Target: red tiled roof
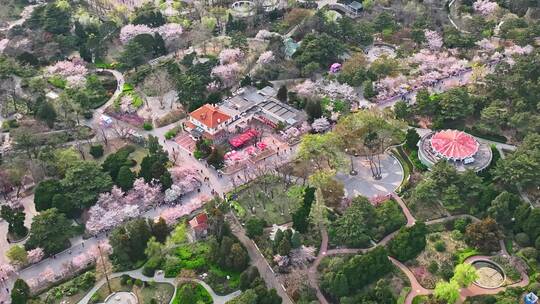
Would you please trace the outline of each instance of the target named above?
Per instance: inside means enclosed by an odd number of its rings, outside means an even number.
[[[471,157],[478,151],[479,147],[478,141],[470,135],[461,131],[455,130],[444,130],[436,133],[431,139],[431,145],[434,151],[445,158],[450,159],[459,159],[459,160]]]
[[[191,220],[189,222],[190,226],[194,229],[206,229],[207,227],[207,222],[208,218],[206,213],[201,213],[199,214]]]
[[[208,127],[213,129],[217,127],[217,126],[230,118],[230,116],[222,112],[216,107],[209,104],[205,104],[196,110],[190,113],[190,116],[194,119],[200,122]]]

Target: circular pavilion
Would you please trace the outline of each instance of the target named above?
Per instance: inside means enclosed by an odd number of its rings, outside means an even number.
[[[486,144],[480,142],[473,136],[462,131],[456,130],[443,130],[431,132],[423,136],[418,144],[419,148],[418,156],[421,162],[427,166],[430,167],[440,160],[445,160],[454,165],[458,171],[463,171],[470,169],[477,172],[483,170],[490,164],[492,157],[492,153],[490,147]]]

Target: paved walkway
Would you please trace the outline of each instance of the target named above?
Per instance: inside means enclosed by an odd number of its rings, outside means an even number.
[[[212,297],[214,304],[224,304],[229,301],[241,294],[241,291],[236,291],[230,294],[223,296],[217,295],[209,285],[203,281],[198,279],[186,278],[165,278],[163,274],[158,276],[158,274],[151,278],[144,276],[140,269],[135,270],[115,273],[109,275],[109,278],[116,278],[126,274],[132,277],[132,278],[139,279],[144,281],[148,281],[152,280],[158,283],[167,283],[172,285],[175,287],[175,291],[171,299],[170,304],[173,301],[176,294],[176,285],[181,282],[190,282],[188,281],[196,282],[203,286],[209,293]],[[78,304],[87,304],[91,298],[94,293],[106,283],[105,277],[95,284],[95,285],[79,302]]]
[[[232,232],[239,240],[243,244],[247,251],[253,266],[256,266],[261,276],[265,281],[267,288],[276,290],[278,295],[282,298],[284,304],[292,304],[294,303],[287,294],[283,284],[279,281],[274,272],[264,257],[259,250],[257,246],[251,239],[247,237],[244,228],[241,226],[233,215],[229,213],[227,216],[230,226]]]
[[[402,271],[406,276],[410,282],[411,287],[411,291],[407,294],[404,304],[411,304],[416,296],[425,295],[429,295],[434,291],[425,288],[420,284],[409,268],[399,261],[389,256],[390,261]]]
[[[336,174],[336,178],[344,183],[345,191],[347,197],[352,198],[361,195],[366,197],[383,196],[394,192],[400,186],[404,176],[404,171],[399,161],[390,153],[385,153],[380,155],[380,167],[382,174],[381,179],[377,180],[373,178],[373,174],[371,169],[370,162],[364,157],[353,157],[354,169],[357,173],[357,175],[349,175],[350,167],[344,172],[339,172]]]

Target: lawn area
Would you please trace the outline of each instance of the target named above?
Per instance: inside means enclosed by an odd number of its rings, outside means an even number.
[[[287,186],[283,180],[279,177],[274,175],[265,175],[242,187],[231,195],[232,199],[234,200],[233,205],[237,215],[244,221],[252,217],[260,218],[265,220],[268,226],[275,224],[282,224],[292,221],[291,214],[300,206],[300,199],[288,193],[292,186]]]
[[[152,299],[160,300],[157,302],[168,303],[174,294],[174,286],[167,283],[160,283],[136,280],[127,276],[110,279],[111,290],[114,292],[123,291],[135,293],[134,289],[138,289],[137,294],[142,298],[142,304],[148,304],[152,303]],[[104,301],[109,294],[107,284],[103,284],[93,295],[89,303],[99,303]]]
[[[212,304],[213,300],[211,296],[207,290],[201,285],[197,283],[193,282],[185,282],[178,285],[177,292],[172,304],[189,304],[193,303],[202,304]]]
[[[197,242],[195,243],[187,243],[175,249],[174,254],[168,255],[165,259],[164,269],[166,277],[176,277],[183,271],[192,271],[199,274],[204,273],[208,275],[205,280],[217,294],[227,294],[238,289],[239,283],[240,272],[230,271],[221,268],[217,265],[213,264],[207,259],[207,254],[211,251],[208,242]]]
[[[457,253],[465,250],[467,246],[460,235],[455,232],[443,231],[441,232],[432,233],[427,236],[427,243],[426,248],[416,259],[409,262],[407,264],[421,285],[427,288],[433,288],[438,280],[448,280],[448,277],[452,275],[455,261],[454,256]]]

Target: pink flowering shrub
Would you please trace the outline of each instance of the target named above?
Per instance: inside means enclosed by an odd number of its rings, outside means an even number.
[[[259,57],[257,61],[258,64],[267,64],[275,60],[275,57],[272,51],[265,51],[267,52],[263,52]]]
[[[230,64],[236,62],[240,60],[244,57],[244,54],[240,49],[237,48],[233,49],[225,49],[220,52],[219,56],[220,64],[223,65]]]
[[[44,257],[45,254],[43,249],[38,247],[38,248],[33,249],[28,251],[27,254],[27,259],[29,264],[32,264],[40,262]]]
[[[330,129],[330,123],[327,118],[323,117],[320,118],[316,119],[315,119],[312,124],[312,127],[315,132],[319,133],[324,132]]]
[[[496,12],[498,8],[498,3],[487,0],[477,0],[477,1],[473,3],[473,8],[475,12],[483,16],[487,16],[491,15]]]

